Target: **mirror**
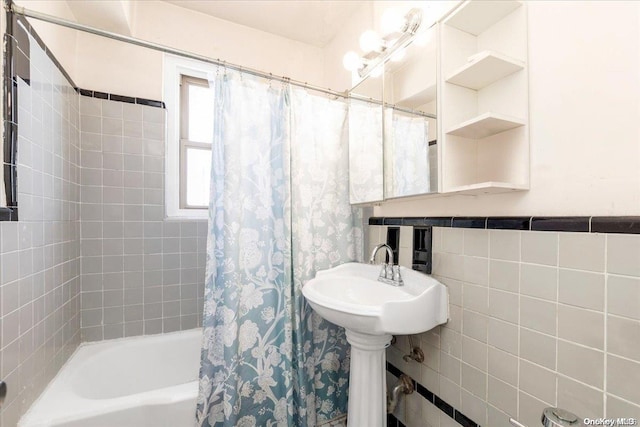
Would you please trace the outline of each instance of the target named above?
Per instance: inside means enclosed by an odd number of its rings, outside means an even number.
[[[405,48],[404,58],[398,62],[391,61],[385,64],[384,81],[384,100],[385,104],[384,127],[384,165],[385,199],[438,192],[437,117],[436,99],[437,43],[437,34],[436,27],[432,26]]]
[[[439,192],[437,132],[438,134],[436,77],[437,69],[437,29],[435,25],[419,33],[414,40],[395,57],[400,61],[388,61],[383,66],[382,78],[370,76],[363,79],[350,91],[349,124],[349,156],[351,203],[356,204],[375,202],[395,198]]]
[[[349,163],[350,203],[355,204],[382,201],[384,197],[383,186],[383,125],[382,88],[381,79],[370,78],[364,80],[351,91],[351,97],[349,101]]]

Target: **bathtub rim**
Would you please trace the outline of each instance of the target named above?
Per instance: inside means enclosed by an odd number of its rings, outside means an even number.
[[[116,407],[120,409],[125,409],[137,406],[141,404],[159,404],[162,399],[158,397],[170,389],[178,389],[180,399],[197,398],[198,389],[197,385],[198,379],[188,382],[123,396],[104,399],[92,399],[81,396],[74,392],[69,385],[60,397],[71,397],[85,410],[79,411],[68,416],[61,415],[55,413],[50,416],[44,416],[46,411],[41,410],[43,399],[51,393],[52,388],[56,387],[60,381],[68,381],[74,372],[67,372],[74,358],[81,351],[89,347],[109,345],[136,340],[155,340],[177,335],[199,335],[201,341],[203,328],[199,327],[182,331],[145,335],[140,335],[88,342],[82,342],[65,362],[41,393],[34,401],[20,419],[17,427],[46,427],[55,423],[76,421],[90,414],[96,415],[93,411],[101,404],[104,409]],[[195,392],[186,392],[193,383]]]

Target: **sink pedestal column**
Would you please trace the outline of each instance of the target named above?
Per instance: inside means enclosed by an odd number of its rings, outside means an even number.
[[[352,331],[347,329],[346,334],[347,341],[351,344],[350,378],[348,408],[348,426],[359,427],[386,427],[386,368],[385,364],[386,358],[385,351],[392,339],[392,335],[370,335]]]

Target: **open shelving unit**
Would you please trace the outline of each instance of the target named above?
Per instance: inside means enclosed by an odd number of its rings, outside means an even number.
[[[445,133],[470,139],[481,139],[501,133],[526,124],[524,120],[515,117],[511,117],[503,114],[487,112],[462,123],[450,129]]]
[[[480,90],[503,78],[524,68],[524,62],[495,52],[487,51],[482,51],[466,64],[461,67],[446,79],[447,82],[474,90]]]
[[[525,190],[529,188],[528,73],[527,29],[526,3],[515,0],[487,1],[467,0],[440,23],[440,70],[438,107],[441,129],[442,193],[485,194]]]

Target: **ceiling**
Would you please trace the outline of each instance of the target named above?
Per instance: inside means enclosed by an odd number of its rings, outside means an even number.
[[[362,5],[365,1],[343,0],[275,0],[268,1],[260,0],[164,0],[175,5],[239,24],[243,25],[319,47],[323,47],[331,41],[354,11]]]

